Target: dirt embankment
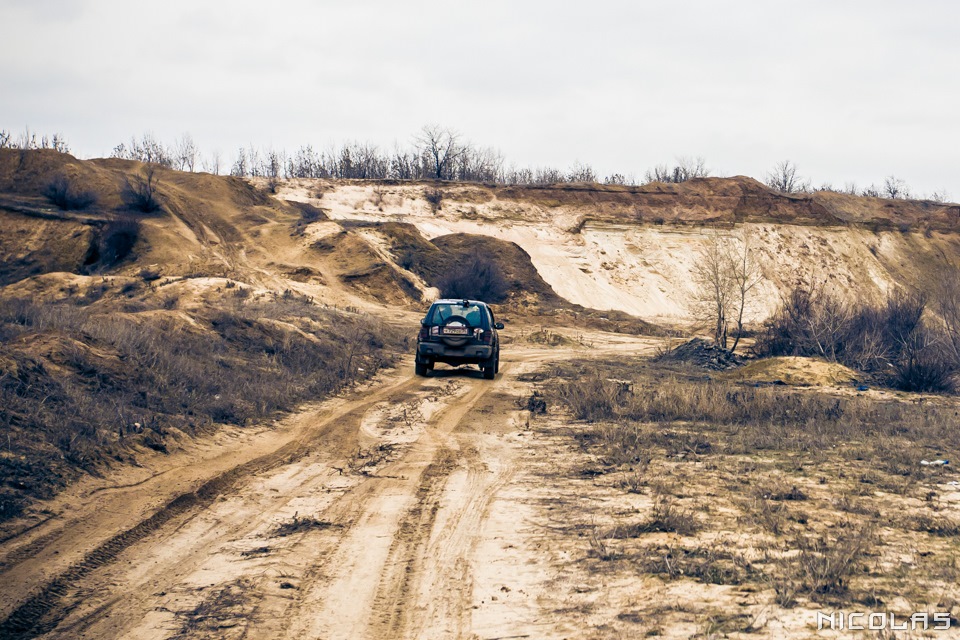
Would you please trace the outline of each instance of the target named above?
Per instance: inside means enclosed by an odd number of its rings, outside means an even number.
[[[883,299],[889,291],[902,287],[927,291],[946,269],[955,268],[960,258],[960,223],[955,205],[858,197],[828,192],[794,195],[777,193],[749,178],[711,178],[679,184],[655,184],[635,188],[593,185],[564,185],[548,187],[488,187],[480,185],[375,184],[360,182],[291,181],[279,188],[278,198],[308,202],[324,209],[331,220],[391,232],[395,259],[407,263],[410,256],[422,257],[421,276],[429,276],[430,250],[408,230],[400,234],[392,224],[412,225],[423,238],[432,242],[449,235],[482,236],[517,245],[528,256],[537,275],[529,286],[536,290],[540,278],[562,300],[588,309],[618,311],[661,323],[688,323],[695,316],[695,269],[699,254],[716,238],[735,244],[749,243],[764,277],[747,312],[747,320],[755,323],[771,315],[784,294],[797,284],[817,282],[850,298]],[[443,195],[438,207],[426,199],[438,188]]]

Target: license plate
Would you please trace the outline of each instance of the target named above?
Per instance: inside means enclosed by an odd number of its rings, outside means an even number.
[[[447,327],[442,330],[445,335],[468,335],[468,329],[466,328],[451,327]]]

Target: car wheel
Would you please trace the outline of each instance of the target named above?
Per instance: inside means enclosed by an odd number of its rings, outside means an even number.
[[[481,364],[481,368],[483,373],[483,377],[490,380],[494,379],[498,369],[497,356],[495,355]]]
[[[415,375],[420,376],[426,377],[427,375],[428,368],[426,364],[422,364],[418,362],[415,365]]]
[[[495,362],[494,371],[495,373],[499,373],[499,363],[500,365],[499,358],[499,350],[498,350],[495,357]]]

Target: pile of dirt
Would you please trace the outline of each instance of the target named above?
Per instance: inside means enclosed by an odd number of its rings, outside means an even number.
[[[527,343],[552,347],[568,346],[572,346],[577,343],[562,334],[542,328],[538,331],[536,331],[522,335],[521,338]]]
[[[430,286],[438,286],[444,277],[462,262],[476,255],[484,256],[496,264],[505,281],[507,294],[510,299],[527,298],[542,303],[555,303],[561,300],[543,279],[532,262],[529,254],[517,244],[488,236],[464,233],[458,233],[439,236],[430,241],[426,240],[413,225],[400,223],[387,223],[379,226],[378,230],[385,236],[396,263],[418,275]]]
[[[781,384],[796,386],[835,386],[849,384],[858,381],[857,373],[841,364],[816,358],[785,356],[767,358],[754,361],[736,370],[723,374],[725,378],[733,380],[751,382]]]
[[[743,365],[745,359],[731,351],[721,348],[714,343],[700,338],[695,338],[663,353],[655,359],[660,362],[685,363],[702,368],[717,371],[721,371]]]

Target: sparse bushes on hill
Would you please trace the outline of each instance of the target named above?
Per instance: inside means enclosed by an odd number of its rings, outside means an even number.
[[[801,356],[820,356],[876,375],[897,388],[913,391],[956,391],[960,362],[949,347],[953,344],[950,328],[937,325],[925,318],[926,298],[917,294],[893,294],[882,305],[863,303],[849,304],[821,288],[798,286],[790,292],[757,339],[754,350],[760,356],[796,355]]]
[[[62,133],[55,133],[51,136],[44,134],[38,138],[37,133],[33,132],[26,128],[16,138],[11,131],[4,129],[0,129],[0,149],[9,148],[23,151],[45,149],[52,149],[61,153],[70,153],[69,147]]]
[[[168,437],[174,429],[190,434],[217,422],[241,425],[338,390],[356,379],[371,375],[388,360],[383,346],[398,339],[371,319],[332,313],[289,295],[267,303],[230,301],[225,307],[195,315],[196,326],[162,314],[135,319],[72,304],[38,304],[25,300],[0,303],[0,432],[10,435],[4,444],[6,455],[0,458],[0,521],[16,516],[31,497],[45,497],[81,468],[90,471],[112,459],[127,460],[137,451],[128,446],[142,444],[161,451],[173,442]],[[42,351],[31,349],[30,344],[45,344]],[[284,323],[296,325],[299,330],[289,330]]]
[[[77,188],[69,178],[62,174],[58,174],[47,186],[44,191],[44,195],[55,205],[62,210],[82,210],[98,202],[96,192]]]

